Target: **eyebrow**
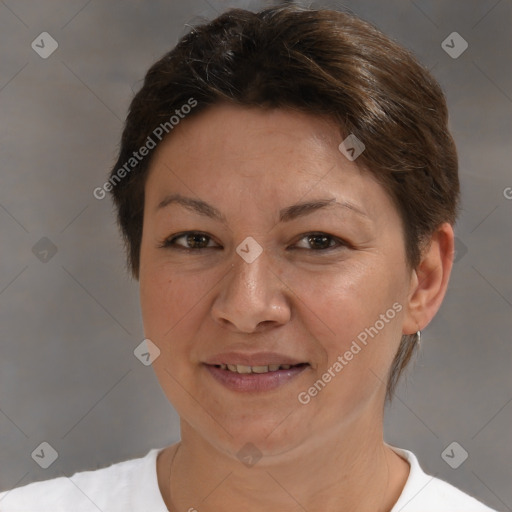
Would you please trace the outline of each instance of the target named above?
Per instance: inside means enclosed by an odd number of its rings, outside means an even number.
[[[328,199],[320,199],[308,202],[298,203],[287,207],[281,210],[279,216],[279,222],[288,222],[293,220],[310,214],[318,210],[335,206],[345,208],[363,217],[370,218],[365,212],[352,203],[347,201],[338,201],[334,198]],[[172,204],[178,204],[194,212],[207,217],[215,219],[225,224],[227,223],[226,218],[214,207],[202,200],[183,196],[179,194],[170,194],[160,201],[157,207],[157,211],[163,209]]]

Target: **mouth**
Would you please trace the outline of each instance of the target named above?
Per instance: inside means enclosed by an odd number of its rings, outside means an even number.
[[[250,366],[238,364],[225,364],[211,365],[222,370],[226,370],[234,373],[243,374],[262,374],[284,370],[289,370],[292,368],[307,366],[310,365],[307,363],[301,363],[292,365],[288,364],[270,364],[266,365]]]
[[[227,363],[209,364],[203,364],[210,375],[219,383],[224,387],[232,391],[241,392],[266,392],[274,390],[289,383],[309,368],[311,367],[309,363],[305,363],[289,364],[285,363],[281,364],[274,363],[270,364],[249,366],[249,365]]]

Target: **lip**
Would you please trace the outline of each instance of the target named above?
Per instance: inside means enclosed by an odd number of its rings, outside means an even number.
[[[212,364],[205,364],[204,367],[214,379],[225,387],[233,391],[240,392],[262,392],[274,390],[288,383],[309,368],[311,366],[307,364],[299,366],[293,367],[287,370],[278,370],[260,374],[255,373],[245,374],[241,374],[222,369]],[[253,363],[248,366],[257,366],[257,363]],[[283,364],[301,364],[299,363],[280,363]],[[243,364],[239,360],[239,364]]]
[[[308,363],[308,361],[298,359],[282,354],[274,352],[261,352],[249,354],[250,353],[234,352],[226,352],[217,354],[207,359],[203,364],[210,365],[231,364],[235,365],[256,366],[261,366],[273,364],[278,364],[297,365],[303,363]]]

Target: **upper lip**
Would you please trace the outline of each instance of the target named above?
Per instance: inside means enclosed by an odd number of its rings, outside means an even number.
[[[207,359],[204,363],[208,365],[215,365],[226,364],[252,366],[264,366],[273,364],[274,365],[280,364],[281,365],[295,365],[303,363],[307,363],[307,361],[297,359],[293,357],[286,355],[273,352],[260,352],[251,354],[238,352],[226,352],[217,354]]]

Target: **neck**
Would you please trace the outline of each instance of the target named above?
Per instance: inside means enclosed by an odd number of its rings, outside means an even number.
[[[265,454],[254,466],[246,467],[233,455],[214,446],[197,433],[190,425],[182,421],[182,438],[172,465],[171,488],[166,500],[169,510],[197,510],[203,512],[241,510],[256,512],[278,508],[283,512],[302,510],[321,510],[325,512],[385,512],[389,511],[397,500],[407,479],[409,466],[382,441],[382,422],[376,428],[374,419],[365,423],[364,418],[349,429],[340,429],[327,435],[315,436],[279,455]]]

